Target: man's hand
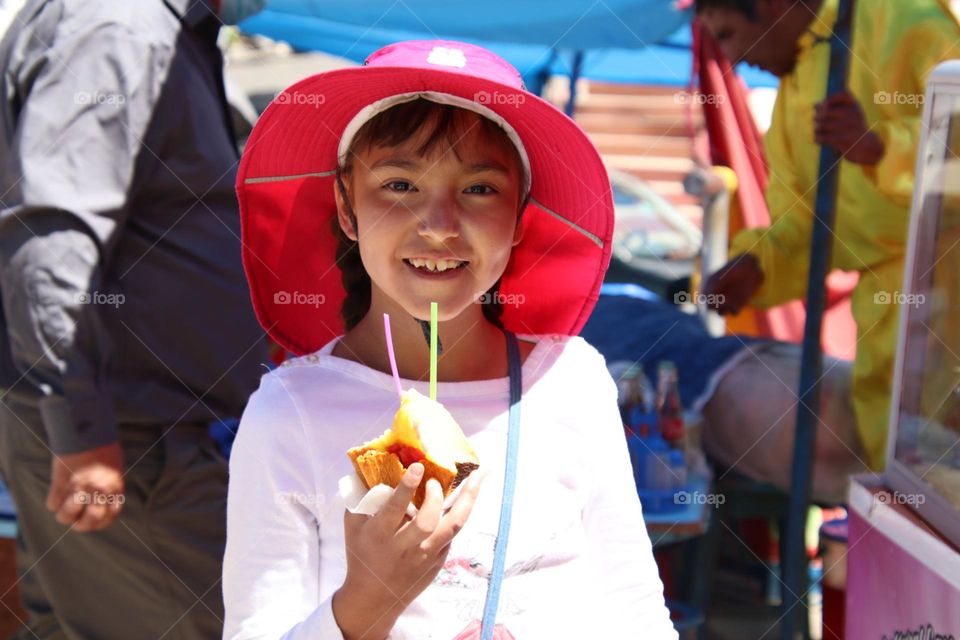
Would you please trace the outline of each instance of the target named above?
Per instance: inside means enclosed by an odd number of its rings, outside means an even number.
[[[815,106],[814,132],[815,142],[820,145],[832,147],[849,161],[863,165],[876,165],[883,157],[885,152],[884,143],[877,134],[870,130],[863,109],[857,100],[849,92],[839,92]]]
[[[81,452],[54,456],[52,462],[51,483],[46,502],[47,508],[56,513],[56,521],[66,525],[75,525],[75,530],[85,532],[106,528],[115,520],[121,510],[124,499],[124,481],[123,476],[124,464],[123,453],[119,442]]]
[[[708,305],[722,315],[736,314],[746,305],[763,283],[764,275],[756,257],[748,253],[735,257],[708,278],[701,292],[713,303]]]

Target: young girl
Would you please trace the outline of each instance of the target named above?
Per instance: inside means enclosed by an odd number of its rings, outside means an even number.
[[[484,49],[453,41],[397,43],[372,54],[363,67],[322,73],[290,87],[264,112],[247,145],[238,180],[243,226],[244,260],[258,317],[272,338],[300,356],[265,376],[246,409],[232,453],[223,585],[226,609],[225,638],[447,640],[477,638],[486,612],[485,636],[520,640],[602,638],[675,638],[636,493],[616,402],[616,388],[599,353],[576,336],[594,305],[610,253],[614,209],[608,180],[596,150],[572,120],[524,89],[516,69]],[[404,515],[424,469],[414,462],[386,505],[374,517],[346,512],[337,481],[355,472],[345,452],[389,429],[399,402],[391,375],[382,317],[389,313],[402,385],[428,394],[429,352],[423,329],[432,301],[439,304],[438,398],[457,420],[481,461],[447,510],[437,481],[426,482],[426,499],[414,518]]]

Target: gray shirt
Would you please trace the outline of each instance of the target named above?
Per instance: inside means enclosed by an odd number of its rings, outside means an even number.
[[[255,320],[241,266],[239,217],[234,187],[238,159],[224,100],[221,55],[215,43],[219,23],[207,0],[29,0],[0,43],[0,287],[2,306],[0,341],[0,383],[13,397],[38,404],[53,452],[74,452],[117,441],[119,425],[169,425],[238,416],[257,383],[266,357],[266,342]]]

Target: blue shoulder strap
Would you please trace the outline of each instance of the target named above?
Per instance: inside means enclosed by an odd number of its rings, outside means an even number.
[[[512,333],[505,330],[507,347],[510,394],[510,402],[508,418],[508,441],[507,445],[505,478],[498,531],[495,543],[493,564],[489,578],[482,624],[481,640],[492,640],[499,602],[501,585],[505,566],[505,559],[511,521],[514,494],[519,438],[520,416],[520,404],[522,392],[521,364],[517,337]]]

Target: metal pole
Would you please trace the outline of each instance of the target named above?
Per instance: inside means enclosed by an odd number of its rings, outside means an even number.
[[[574,55],[572,68],[569,83],[569,99],[565,108],[566,115],[573,119],[575,111],[575,105],[577,94],[577,83],[581,76],[584,53],[583,51],[576,51]]]
[[[805,535],[807,513],[810,499],[815,437],[819,411],[819,381],[822,371],[821,330],[826,297],[825,281],[830,268],[833,243],[833,232],[841,157],[835,149],[824,146],[821,150],[814,222],[812,233],[804,334],[798,395],[800,400],[797,416],[785,555],[783,559],[784,573],[783,616],[781,634],[782,640],[795,640],[806,626],[798,617],[806,612],[805,602],[807,579]],[[845,90],[848,67],[853,0],[841,0],[836,24],[830,40],[831,49],[829,75],[826,96]]]

